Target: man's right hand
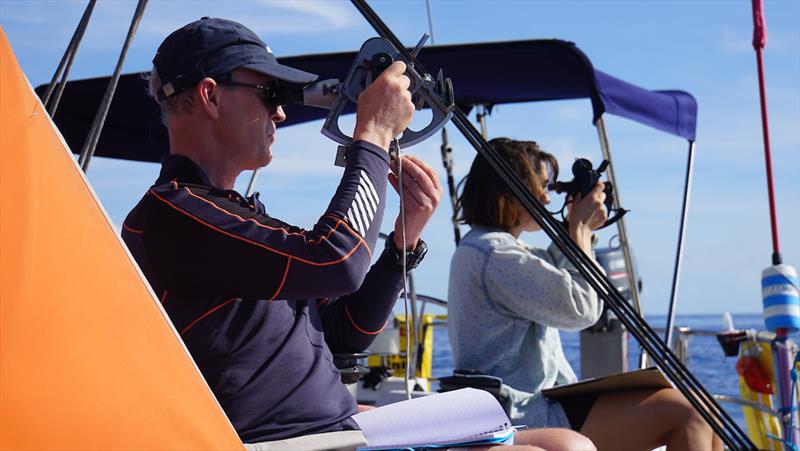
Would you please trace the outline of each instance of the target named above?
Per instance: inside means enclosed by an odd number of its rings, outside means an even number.
[[[391,65],[360,94],[358,99],[356,125],[353,135],[353,140],[365,140],[388,150],[391,140],[405,130],[411,121],[415,108],[411,100],[411,94],[409,90],[410,80],[405,74],[406,66],[402,61],[396,61]]]

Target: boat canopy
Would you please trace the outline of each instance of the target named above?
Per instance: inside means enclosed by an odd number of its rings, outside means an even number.
[[[653,91],[642,88],[594,69],[588,57],[572,42],[552,39],[435,46],[426,47],[419,55],[420,62],[431,72],[441,69],[453,82],[457,105],[465,111],[479,104],[490,108],[496,104],[587,98],[591,101],[594,123],[606,112],[642,123],[668,133],[694,141],[696,124],[696,102],[689,93],[673,90]],[[121,76],[95,155],[131,160],[157,162],[169,151],[166,130],[161,123],[158,106],[147,94],[146,73],[135,73]],[[73,152],[80,152],[109,81],[109,76],[68,82],[55,117],[55,121]],[[320,75],[320,79],[341,78],[346,74],[355,57],[355,51],[281,58],[279,62]],[[292,104],[286,108],[287,119],[281,126],[291,125],[324,118],[328,110]],[[354,112],[355,106],[350,103],[344,112]],[[39,86],[36,90],[41,96],[47,86]]]

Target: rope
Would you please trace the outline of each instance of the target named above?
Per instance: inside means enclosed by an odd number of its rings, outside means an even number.
[[[399,148],[399,144],[396,138],[391,141],[389,152],[391,157],[395,159],[398,169],[397,173],[399,182],[398,187],[400,203],[401,240],[402,242],[401,250],[402,254],[402,275],[406,342],[406,356],[404,380],[406,399],[411,400],[411,395],[409,386],[411,366],[411,324],[412,320],[409,316],[409,307],[406,259],[407,261],[405,217],[405,203],[403,197],[404,188],[403,183],[402,158]]]

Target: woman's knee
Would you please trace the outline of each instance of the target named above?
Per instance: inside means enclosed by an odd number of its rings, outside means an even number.
[[[670,409],[673,413],[673,417],[676,418],[675,423],[675,429],[681,429],[690,435],[698,434],[710,436],[711,428],[703,417],[681,392],[675,389],[665,389],[667,395],[670,401]]]
[[[547,428],[549,429],[538,429],[523,431],[519,431],[514,443],[532,445],[541,447],[550,451],[596,451],[596,447],[590,439],[580,433],[567,429]]]

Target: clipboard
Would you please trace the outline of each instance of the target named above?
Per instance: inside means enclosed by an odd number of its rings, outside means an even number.
[[[562,385],[542,390],[544,396],[551,399],[557,399],[580,395],[594,394],[635,389],[651,389],[674,388],[658,368],[652,367],[599,378],[592,378],[569,384]]]

